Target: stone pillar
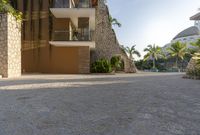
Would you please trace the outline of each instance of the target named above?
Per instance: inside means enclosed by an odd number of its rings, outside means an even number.
[[[11,15],[7,13],[0,13],[0,75],[7,78],[16,77],[22,76],[21,75],[21,23],[18,21]]]

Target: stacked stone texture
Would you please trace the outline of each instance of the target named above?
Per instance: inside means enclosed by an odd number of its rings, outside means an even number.
[[[0,16],[0,75],[2,75],[4,77],[17,77],[21,76],[21,24],[20,22],[16,20],[16,18],[11,15],[7,13],[1,13]]]
[[[186,71],[187,75],[190,76],[194,76],[190,73],[194,72],[193,73],[197,71],[197,69],[200,69],[200,66],[198,65],[197,64],[197,60],[193,59],[192,58],[188,64]],[[198,80],[199,78],[200,80],[200,76],[196,76]]]
[[[96,47],[94,51],[92,51],[91,56],[91,62],[93,62],[97,60],[102,58],[111,59],[111,57],[116,56],[121,56],[125,63],[125,72],[132,73],[132,72],[136,72],[136,69],[133,62],[129,59],[128,59],[127,55],[122,52],[118,41],[115,33],[109,21],[109,11],[107,6],[104,1],[105,0],[99,0],[98,2],[98,6],[96,9],[96,28],[95,35]]]
[[[196,66],[196,60],[193,59],[192,58],[188,64],[187,68],[187,72],[195,70]]]

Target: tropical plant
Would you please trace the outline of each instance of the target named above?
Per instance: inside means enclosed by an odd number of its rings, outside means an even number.
[[[195,53],[192,58],[192,59],[196,60],[198,65],[200,65],[200,53]]]
[[[101,59],[99,60],[98,60],[92,64],[91,68],[91,72],[96,73],[110,73],[112,70],[111,65],[109,60],[105,59]]]
[[[121,27],[122,26],[120,22],[115,18],[113,18],[110,14],[109,19],[109,21],[112,26],[116,26],[115,25],[119,27]]]
[[[148,53],[144,56],[144,61],[149,60],[151,59],[153,62],[153,69],[156,69],[156,59],[157,61],[159,57],[163,57],[162,50],[158,45],[157,47],[154,43],[154,45],[148,45],[147,48],[143,49],[145,50],[143,51]]]
[[[111,65],[113,70],[116,71],[117,69],[121,68],[121,60],[120,56],[113,56],[110,61]]]
[[[178,42],[173,43],[171,46],[172,47],[167,48],[167,50],[171,56],[176,58],[175,65],[175,66],[178,70],[178,65],[179,59],[184,60],[184,56],[186,55],[187,51],[187,47],[185,43],[182,43],[178,41]]]
[[[5,13],[3,12],[7,12],[11,14],[18,20],[22,20],[22,13],[14,9],[9,2],[9,0],[0,0],[0,12]]]
[[[190,44],[195,47],[196,47],[194,51],[197,52],[199,52],[200,50],[200,39],[199,39],[195,42]]]
[[[127,53],[129,57],[130,60],[134,60],[133,54],[134,55],[138,55],[136,56],[141,57],[141,53],[140,55],[139,51],[137,51],[135,47],[137,46],[135,45],[131,46],[133,47],[126,47],[122,46],[123,51]]]

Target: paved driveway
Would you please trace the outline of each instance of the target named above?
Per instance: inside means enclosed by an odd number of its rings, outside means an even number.
[[[10,80],[0,80],[0,135],[200,135],[200,81],[182,79],[180,74],[139,74],[137,75],[96,76],[92,75],[79,76],[51,75],[46,75],[24,76],[20,79]]]

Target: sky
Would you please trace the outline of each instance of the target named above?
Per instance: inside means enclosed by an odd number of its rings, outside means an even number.
[[[120,43],[125,46],[129,46],[136,45],[136,49],[143,55],[145,54],[143,51],[146,46],[150,44],[155,44],[159,46],[163,46],[171,41],[178,33],[187,28],[194,25],[194,22],[189,20],[190,17],[197,13],[200,6],[200,0],[107,0],[108,7],[113,18],[117,18],[122,25],[121,29],[115,26],[114,28]]]

